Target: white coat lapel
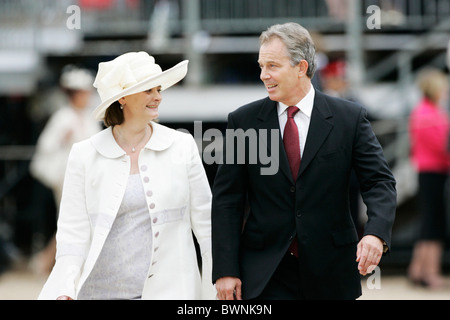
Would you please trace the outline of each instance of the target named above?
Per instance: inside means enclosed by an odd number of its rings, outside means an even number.
[[[108,128],[91,137],[91,142],[94,147],[99,153],[105,157],[110,158],[118,158],[126,154],[124,150],[118,145],[114,138],[112,131],[112,127],[108,127]]]
[[[174,141],[174,131],[171,129],[161,125],[155,122],[150,122],[153,131],[150,139],[146,145],[145,148],[157,151],[161,151],[166,149],[170,147]]]

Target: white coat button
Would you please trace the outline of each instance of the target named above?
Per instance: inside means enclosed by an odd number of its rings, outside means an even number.
[[[146,165],[142,165],[141,167],[141,171],[145,171],[144,172],[147,170],[147,166]]]
[[[155,204],[153,203],[152,202],[149,206],[150,209],[154,209],[155,208]]]
[[[156,239],[159,235],[159,231],[155,233],[155,237]]]
[[[146,193],[147,197],[151,197],[153,194],[154,193],[150,190],[149,189]]]
[[[150,177],[144,177],[143,180],[145,183],[148,183],[150,179],[148,178]]]
[[[153,223],[157,223],[158,219],[155,217],[154,219],[153,217],[153,221],[152,219]]]

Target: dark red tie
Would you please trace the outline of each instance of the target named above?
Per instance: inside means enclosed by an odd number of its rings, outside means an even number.
[[[288,117],[284,131],[283,137],[283,141],[290,167],[294,183],[295,183],[299,169],[301,160],[300,148],[299,141],[299,135],[298,128],[294,120],[295,114],[299,111],[298,107],[294,106],[289,106],[287,110]],[[289,252],[294,256],[298,257],[298,245],[297,238],[295,235],[294,239],[289,248]]]
[[[301,159],[299,141],[299,137],[298,128],[293,118],[299,110],[297,106],[289,106],[287,110],[288,117],[284,131],[283,137],[283,141],[285,149],[289,163],[294,182],[296,181]]]

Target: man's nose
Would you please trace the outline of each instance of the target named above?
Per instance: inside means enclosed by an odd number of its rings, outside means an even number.
[[[270,78],[270,74],[266,72],[265,68],[261,68],[260,78],[262,81],[266,80]]]

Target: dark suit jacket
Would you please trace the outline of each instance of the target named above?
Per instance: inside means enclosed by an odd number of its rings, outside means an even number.
[[[242,164],[225,159],[230,150],[224,147],[224,164],[219,166],[213,188],[212,221],[213,267],[213,281],[224,276],[235,276],[241,278],[243,299],[252,299],[260,294],[287,250],[294,236],[298,238],[301,282],[300,288],[307,299],[354,299],[361,295],[360,275],[357,269],[356,246],[359,239],[351,217],[348,194],[351,169],[355,169],[360,185],[362,196],[367,207],[368,220],[364,233],[378,236],[390,246],[392,225],[394,221],[396,205],[395,181],[384,158],[382,150],[366,117],[366,111],[355,103],[330,97],[316,90],[309,130],[297,180],[293,182],[280,133],[277,137],[279,141],[279,150],[271,150],[270,133],[266,142],[258,145],[267,146],[269,154],[279,152],[279,169],[275,175],[261,175],[261,168],[269,166],[258,159],[256,163],[249,161],[249,143],[245,145],[246,161]],[[229,114],[228,128],[248,130],[279,129],[276,103],[266,98],[244,106]],[[244,219],[247,205],[249,207],[248,218]]]

